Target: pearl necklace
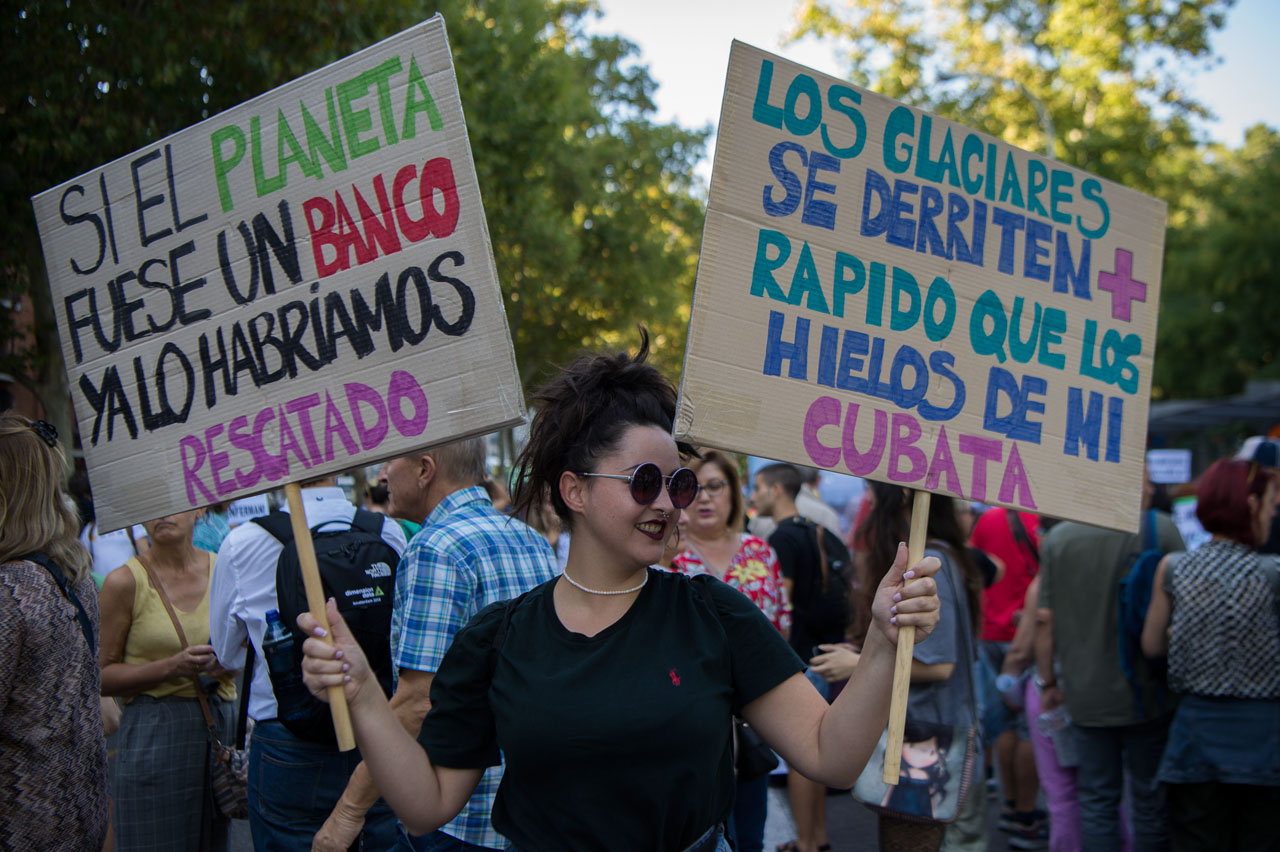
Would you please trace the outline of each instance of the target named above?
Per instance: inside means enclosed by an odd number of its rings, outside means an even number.
[[[565,572],[561,574],[572,586],[588,594],[605,596],[629,594],[640,591],[646,585],[650,571],[646,570],[641,583],[631,588],[619,590],[605,591],[597,590],[589,588],[577,582]]]

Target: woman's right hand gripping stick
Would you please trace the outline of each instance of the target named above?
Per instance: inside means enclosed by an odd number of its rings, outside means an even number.
[[[303,680],[310,692],[322,701],[328,701],[328,688],[342,685],[348,703],[354,703],[371,681],[375,684],[374,690],[379,691],[365,655],[337,609],[334,598],[326,600],[326,611],[331,631],[326,632],[310,612],[299,614],[297,621],[299,626],[308,637],[303,644],[304,659],[302,664]]]
[[[360,647],[339,612],[332,598],[325,603],[330,627],[328,635],[309,612],[298,616],[298,625],[308,636],[303,645],[303,679],[308,689],[320,700],[328,701],[327,689],[341,685],[349,705],[357,741],[374,785],[413,835],[429,834],[455,817],[472,795],[481,778],[483,769],[433,768],[423,748],[394,715]]]

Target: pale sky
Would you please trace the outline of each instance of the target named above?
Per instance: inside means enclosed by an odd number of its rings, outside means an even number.
[[[599,0],[605,16],[593,26],[599,32],[620,34],[639,45],[642,59],[659,85],[656,97],[659,121],[675,120],[689,128],[718,122],[730,44],[735,38],[829,74],[845,76],[830,47],[811,41],[781,48],[778,40],[790,27],[795,4],[789,0]],[[1197,70],[1185,76],[1194,96],[1220,116],[1203,128],[1209,137],[1237,148],[1243,141],[1244,129],[1260,121],[1280,128],[1280,60],[1272,40],[1280,24],[1280,3],[1275,0],[1240,0],[1227,14],[1226,28],[1213,37],[1213,49],[1224,61],[1212,70]],[[710,148],[707,160],[699,170],[705,180],[709,175]]]

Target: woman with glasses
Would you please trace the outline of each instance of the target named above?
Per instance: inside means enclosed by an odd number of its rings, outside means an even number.
[[[702,458],[689,464],[698,477],[698,493],[693,503],[685,509],[682,524],[687,539],[685,548],[672,561],[671,570],[688,575],[708,574],[746,595],[784,636],[790,625],[790,606],[786,598],[776,554],[764,540],[743,531],[744,503],[737,467],[726,454],[712,450],[701,452]],[[738,778],[732,819],[737,852],[758,852],[762,849],[765,820],[767,811],[768,775],[750,779]]]
[[[1267,540],[1280,495],[1276,469],[1249,462],[1223,459],[1212,464],[1196,485],[1196,515],[1212,539],[1191,553],[1166,554],[1157,570],[1142,637],[1143,652],[1150,658],[1167,657],[1169,688],[1180,696],[1157,777],[1167,790],[1169,837],[1174,852],[1197,850],[1280,850],[1275,820],[1280,800],[1280,559],[1256,551]]]
[[[539,409],[518,464],[516,510],[526,510],[547,494],[572,537],[564,574],[511,602],[488,606],[458,633],[431,685],[431,707],[416,744],[399,724],[332,601],[327,608],[335,645],[311,637],[305,644],[304,679],[320,698],[326,687],[343,684],[360,750],[381,792],[412,834],[424,834],[447,822],[469,798],[485,768],[505,759],[505,772],[492,813],[492,825],[520,852],[729,850],[722,831],[735,796],[730,718],[737,711],[788,761],[812,777],[837,786],[851,786],[875,745],[887,719],[898,624],[914,624],[922,635],[937,623],[936,559],[908,568],[903,545],[875,604],[876,615],[856,678],[836,703],[829,707],[800,673],[804,666],[769,620],[745,596],[708,576],[687,577],[655,568],[679,514],[697,495],[698,477],[681,464],[681,447],[672,437],[675,390],[646,360],[647,336],[638,355],[583,356],[534,396]],[[308,613],[298,623],[316,638],[324,634]]]
[[[698,491],[693,503],[684,510],[684,531],[687,539],[685,548],[673,560],[671,569],[688,575],[709,574],[735,588],[751,599],[777,629],[785,635],[790,623],[790,605],[785,596],[776,555],[764,540],[743,531],[744,503],[737,467],[728,456],[715,450],[701,452],[702,458],[693,460],[688,467],[697,475]]]

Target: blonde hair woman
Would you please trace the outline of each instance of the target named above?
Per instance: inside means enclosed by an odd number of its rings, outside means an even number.
[[[53,426],[14,414],[0,414],[0,625],[0,788],[8,791],[0,815],[0,849],[83,850],[101,848],[108,829],[107,764],[99,696],[99,674],[95,650],[98,628],[97,594],[90,573],[90,556],[78,540],[78,522],[59,489],[65,464]]]

